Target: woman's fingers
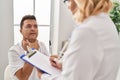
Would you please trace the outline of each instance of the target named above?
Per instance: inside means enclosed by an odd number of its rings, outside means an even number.
[[[51,56],[50,57],[50,61],[51,65],[61,70],[62,70],[62,64],[60,63],[58,63],[58,58],[57,60],[58,56],[59,55],[53,55]]]

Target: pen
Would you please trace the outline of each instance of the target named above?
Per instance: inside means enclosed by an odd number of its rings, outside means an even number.
[[[63,52],[59,52],[58,58],[54,58],[54,61],[52,62],[57,63],[62,63],[62,58],[64,54]]]
[[[61,59],[63,57],[64,53],[66,50],[68,46],[69,42],[67,41],[64,45],[62,49],[59,53],[59,55],[58,59]]]
[[[56,64],[57,63],[62,63],[62,58],[64,54],[63,52],[59,52],[58,57],[53,57],[55,58],[51,61]]]
[[[64,56],[64,52],[65,52],[68,46],[69,42],[67,41],[64,45],[62,49],[61,50],[60,52],[59,50],[58,58],[55,58],[54,61],[58,63],[62,63],[62,57]]]
[[[64,53],[65,52],[60,51],[58,56],[58,60],[59,60],[63,57]]]

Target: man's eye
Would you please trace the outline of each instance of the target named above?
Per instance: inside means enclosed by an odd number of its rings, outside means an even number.
[[[26,28],[31,28],[31,25],[27,25]]]
[[[36,25],[33,26],[36,28],[38,28],[38,26]]]

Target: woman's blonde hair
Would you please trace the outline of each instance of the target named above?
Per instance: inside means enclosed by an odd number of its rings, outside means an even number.
[[[75,20],[79,23],[82,22],[87,18],[92,15],[95,15],[101,12],[106,12],[107,13],[110,9],[112,6],[112,2],[109,0],[75,0],[75,1],[77,5],[77,10],[74,15]]]

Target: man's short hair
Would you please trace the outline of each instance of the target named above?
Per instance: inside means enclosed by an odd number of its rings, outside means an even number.
[[[36,20],[36,17],[33,15],[27,15],[23,16],[23,17],[20,23],[20,27],[21,29],[25,20],[30,20],[28,19],[33,20],[37,21]]]

